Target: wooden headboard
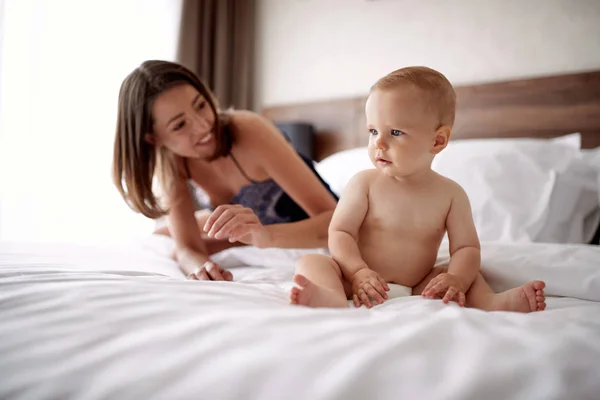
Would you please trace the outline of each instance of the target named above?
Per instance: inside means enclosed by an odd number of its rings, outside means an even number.
[[[549,138],[575,132],[581,132],[584,148],[600,147],[600,71],[589,72],[457,87],[457,114],[452,139],[526,137]],[[314,140],[314,158],[318,161],[337,151],[366,145],[368,141],[364,111],[366,96],[351,98],[267,107],[261,113],[275,122],[300,122],[312,124],[316,130]]]

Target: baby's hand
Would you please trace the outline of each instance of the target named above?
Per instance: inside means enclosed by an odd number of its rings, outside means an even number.
[[[465,304],[465,295],[460,281],[458,277],[452,274],[446,273],[442,273],[431,280],[422,292],[422,296],[428,298],[442,298],[444,303],[448,303],[450,301],[456,301],[463,308]]]
[[[368,309],[372,307],[371,297],[379,304],[383,303],[388,297],[386,291],[389,291],[389,287],[383,278],[376,272],[368,268],[363,268],[354,274],[352,281],[353,300],[355,307],[360,307],[361,303],[365,305]]]

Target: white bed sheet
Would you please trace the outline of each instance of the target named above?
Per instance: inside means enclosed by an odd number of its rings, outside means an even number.
[[[497,291],[538,278],[547,281],[549,297],[547,311],[532,314],[488,313],[415,297],[396,298],[372,309],[319,310],[288,306],[287,295],[296,258],[307,251],[237,248],[219,254],[216,261],[233,268],[236,283],[186,281],[169,256],[171,242],[156,236],[145,241],[118,248],[0,243],[0,399],[179,399],[196,398],[219,399],[396,399],[400,398],[447,399],[598,399],[600,391],[600,248],[589,246],[532,244],[514,245],[483,244],[484,273]],[[448,256],[442,250],[440,260]]]

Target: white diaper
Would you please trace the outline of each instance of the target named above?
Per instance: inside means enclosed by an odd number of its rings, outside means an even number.
[[[411,296],[412,294],[412,288],[396,284],[392,284],[390,282],[388,285],[390,290],[387,292],[389,300],[394,298]]]
[[[412,295],[412,288],[396,284],[388,283],[389,291],[387,292],[388,298],[386,301],[396,298],[403,297],[407,297]],[[354,304],[352,300],[349,300],[349,305],[352,306]],[[375,306],[377,304],[372,298],[371,300]],[[361,307],[363,306],[365,305],[361,305]]]

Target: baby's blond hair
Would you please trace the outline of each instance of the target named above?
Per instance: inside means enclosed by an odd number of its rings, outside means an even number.
[[[395,89],[404,84],[411,84],[415,86],[423,92],[428,100],[428,105],[435,114],[436,112],[440,125],[453,126],[455,118],[456,100],[456,94],[452,85],[442,73],[427,67],[421,66],[412,66],[396,70],[381,78],[372,86],[371,91],[378,90],[390,90]]]

